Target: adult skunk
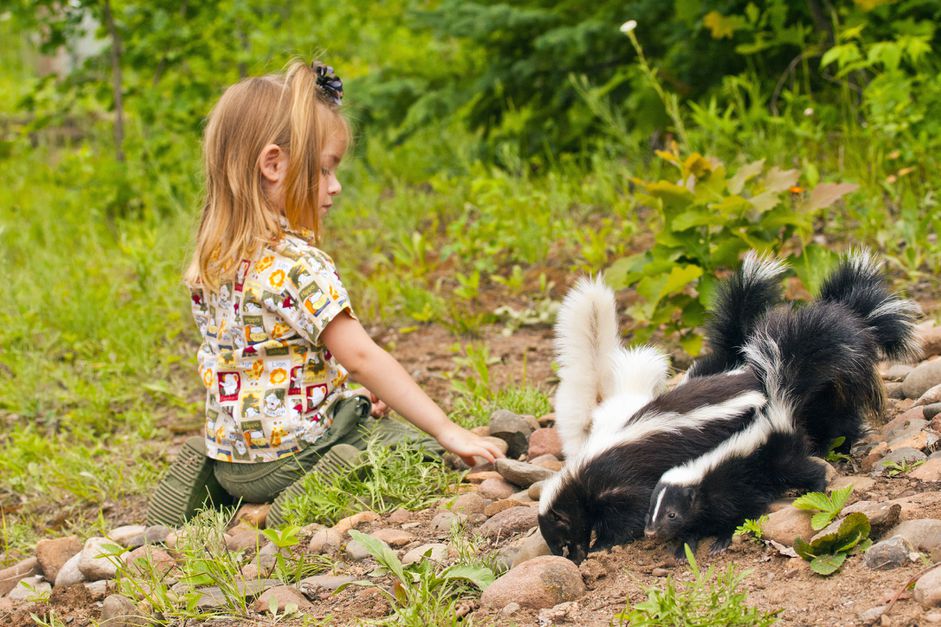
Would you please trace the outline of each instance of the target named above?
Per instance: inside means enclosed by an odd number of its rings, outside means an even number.
[[[884,396],[876,368],[879,357],[908,358],[919,353],[912,329],[917,306],[890,293],[868,253],[856,253],[843,260],[822,288],[820,299],[802,309],[783,307],[770,311],[758,324],[743,349],[747,370],[755,374],[769,400],[753,423],[701,457],[666,471],[651,494],[645,534],[663,541],[677,540],[694,548],[701,537],[716,536],[712,551],[726,549],[737,524],[764,513],[768,504],[789,489],[822,490],[825,486],[825,468],[808,457],[810,453],[825,454],[833,437],[845,436],[849,445],[859,436],[865,416],[881,411]]]
[[[539,522],[542,535],[553,552],[579,562],[586,556],[594,532],[594,550],[621,543],[641,536],[651,489],[665,470],[704,453],[751,422],[766,400],[754,375],[748,372],[690,379],[682,387],[650,401],[666,376],[666,358],[649,347],[628,351],[621,348],[617,330],[614,295],[600,283],[581,280],[564,300],[556,327],[560,382],[556,396],[556,420],[568,464],[545,485],[540,502]],[[735,325],[749,325],[770,306],[773,280],[781,271],[775,263],[752,256],[720,294],[717,307],[728,314],[729,324],[717,326],[710,341],[711,350],[736,355],[742,333]],[[738,356],[717,358],[717,362],[742,359]]]
[[[614,293],[599,279],[580,279],[564,299],[559,311],[555,330],[557,359],[560,379],[555,396],[556,426],[566,459],[572,459],[583,449],[589,437],[602,441],[623,426],[632,414],[647,403],[665,387],[668,368],[668,357],[650,346],[626,349],[621,344],[615,311],[616,303]]]

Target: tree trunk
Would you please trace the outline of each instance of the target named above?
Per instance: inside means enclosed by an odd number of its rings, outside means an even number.
[[[110,0],[104,0],[103,7],[103,16],[111,41],[112,87],[115,111],[114,134],[116,157],[119,162],[125,163],[125,155],[123,150],[124,130],[124,119],[122,87],[121,54],[122,56],[121,41],[113,17]]]

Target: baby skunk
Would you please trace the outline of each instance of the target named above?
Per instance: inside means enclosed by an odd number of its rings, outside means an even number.
[[[876,267],[867,253],[857,253],[844,260],[825,283],[819,300],[801,309],[779,308],[771,311],[759,322],[744,348],[746,369],[757,376],[768,399],[754,423],[707,453],[665,473],[651,494],[645,534],[663,541],[677,540],[694,548],[701,537],[716,536],[712,551],[726,549],[736,526],[745,518],[757,517],[787,489],[822,490],[825,486],[825,469],[807,456],[811,453],[824,454],[835,436],[844,435],[850,444],[858,437],[864,416],[882,409],[882,390],[875,366],[880,356],[905,357],[918,354],[912,326],[917,307],[887,291]]]
[[[751,422],[766,401],[756,376],[746,372],[691,379],[679,388],[648,403],[665,379],[667,359],[649,347],[629,351],[620,347],[612,292],[599,283],[582,280],[564,300],[556,328],[560,381],[556,397],[556,420],[567,459],[566,467],[545,485],[540,502],[539,521],[541,532],[553,553],[581,562],[590,548],[599,549],[640,537],[652,488],[665,470],[705,453]],[[728,314],[729,323],[714,332],[715,352],[733,346],[736,363],[740,361],[737,339],[744,335],[734,322],[750,324],[766,310],[774,296],[773,279],[781,272],[776,264],[753,257],[733,279],[734,286],[720,292],[719,304]]]
[[[665,387],[668,368],[668,357],[652,347],[622,348],[615,312],[616,303],[614,293],[599,279],[580,279],[564,299],[557,317],[555,341],[560,380],[555,397],[556,423],[565,459],[573,459],[590,438],[603,439],[624,425],[632,414],[647,403]]]

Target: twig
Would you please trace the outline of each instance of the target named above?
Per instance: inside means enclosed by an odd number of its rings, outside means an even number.
[[[941,564],[941,561],[937,561],[930,566],[915,574],[898,590],[890,601],[882,615],[887,615],[891,610],[904,592],[923,575],[930,571]]]

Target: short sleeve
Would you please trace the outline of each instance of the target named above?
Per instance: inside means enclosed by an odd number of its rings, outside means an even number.
[[[345,310],[355,318],[350,300],[330,257],[316,249],[311,249],[297,259],[288,273],[284,288],[286,296],[283,306],[278,309],[288,324],[304,338],[314,344],[319,344],[319,335],[335,317]]]

